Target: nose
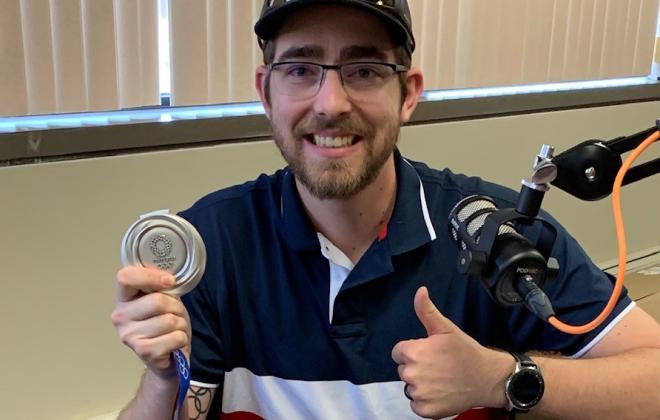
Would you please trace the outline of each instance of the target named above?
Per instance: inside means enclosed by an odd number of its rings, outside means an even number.
[[[351,102],[342,82],[339,72],[335,70],[328,70],[325,75],[324,79],[321,81],[321,85],[317,94],[314,98],[313,110],[318,115],[331,118],[344,115],[350,112],[352,108]]]

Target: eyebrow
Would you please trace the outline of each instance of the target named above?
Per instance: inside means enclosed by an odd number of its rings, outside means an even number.
[[[303,46],[301,47],[292,47],[286,50],[282,53],[278,59],[278,61],[281,61],[294,58],[313,58],[317,59],[323,57],[323,49],[319,46]]]
[[[344,62],[359,59],[374,59],[382,61],[386,61],[388,57],[384,51],[374,46],[370,46],[352,45],[354,46],[343,47],[340,53],[339,62]],[[324,51],[322,47],[313,45],[305,45],[307,46],[292,47],[284,51],[276,61],[282,61],[292,59],[321,59],[324,55]]]
[[[359,59],[370,58],[376,59],[382,61],[386,61],[388,57],[383,50],[373,46],[360,46],[356,45],[343,48],[340,53],[340,62],[345,62],[351,60]]]

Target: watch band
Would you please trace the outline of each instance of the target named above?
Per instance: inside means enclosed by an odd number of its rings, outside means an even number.
[[[538,366],[527,354],[523,353],[512,352],[511,355],[515,358],[518,365],[522,367],[531,367],[539,370]]]
[[[529,357],[523,353],[512,352],[511,355],[516,359],[516,366],[514,371],[506,382],[505,393],[507,401],[507,410],[514,413],[522,413],[527,412],[539,402],[544,392],[544,383],[539,366]],[[531,386],[535,387],[536,394],[530,399],[530,395],[525,395],[525,392],[529,390],[530,382],[529,382],[530,377],[533,382]],[[521,382],[526,386],[525,390],[521,393]]]

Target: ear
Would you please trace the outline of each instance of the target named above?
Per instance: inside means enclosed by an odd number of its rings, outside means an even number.
[[[265,111],[266,117],[270,120],[271,113],[271,109],[269,101],[266,94],[266,88],[265,86],[268,75],[268,71],[267,66],[261,65],[257,67],[255,74],[255,87],[258,93],[261,102]]]
[[[406,73],[407,95],[402,104],[400,119],[401,124],[408,122],[417,105],[420,96],[424,88],[423,74],[419,68],[413,67]]]

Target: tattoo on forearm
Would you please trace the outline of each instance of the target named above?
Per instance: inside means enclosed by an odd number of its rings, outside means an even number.
[[[210,408],[211,402],[212,391],[210,388],[196,387],[191,387],[189,391],[188,399],[193,405],[189,404],[189,414],[191,420],[199,420],[203,414],[206,414]]]

